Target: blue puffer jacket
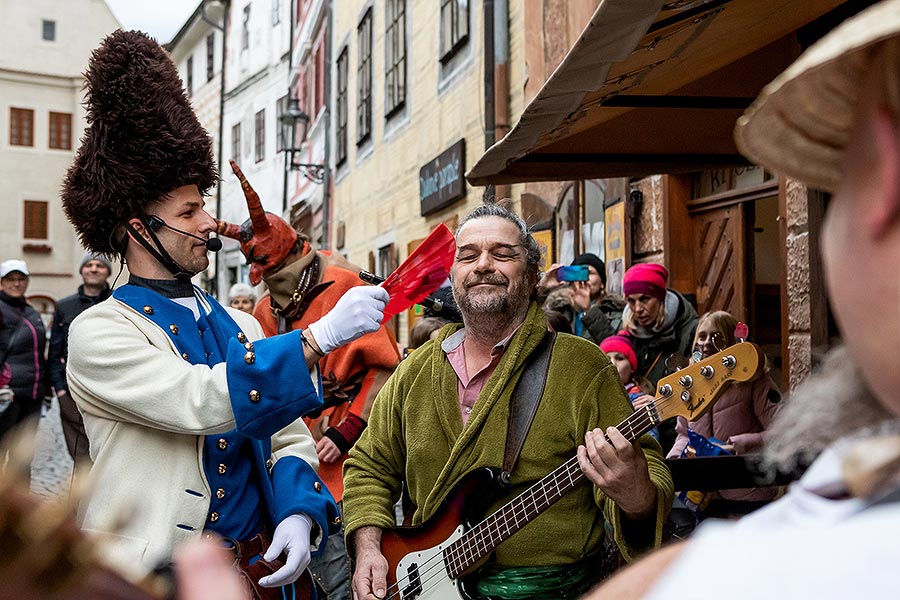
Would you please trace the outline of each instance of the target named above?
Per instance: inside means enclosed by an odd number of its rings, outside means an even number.
[[[0,360],[5,356],[5,361],[11,368],[12,378],[9,384],[14,393],[16,402],[38,402],[49,394],[45,354],[47,339],[45,327],[38,312],[26,302],[24,298],[13,298],[0,291]]]

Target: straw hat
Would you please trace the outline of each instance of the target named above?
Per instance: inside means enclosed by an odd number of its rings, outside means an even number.
[[[869,50],[879,42],[900,35],[900,0],[884,0],[844,22],[812,46],[786,70],[763,90],[758,98],[737,122],[734,138],[741,153],[754,162],[827,191],[836,191],[842,177],[842,156],[849,139],[860,90],[873,56]]]

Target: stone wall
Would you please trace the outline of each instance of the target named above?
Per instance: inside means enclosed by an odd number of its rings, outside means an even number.
[[[803,183],[788,179],[783,185],[784,192],[783,196],[786,236],[785,240],[787,295],[787,353],[785,357],[785,365],[789,389],[793,389],[809,374],[812,363],[812,334],[810,267],[812,257],[809,224],[809,190]]]

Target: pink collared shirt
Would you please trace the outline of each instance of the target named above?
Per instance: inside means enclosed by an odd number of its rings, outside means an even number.
[[[444,340],[441,346],[458,379],[458,396],[463,426],[467,423],[468,418],[483,387],[494,371],[518,328],[507,337],[492,348],[490,361],[482,366],[470,376],[466,370],[465,345],[466,329],[462,328]]]

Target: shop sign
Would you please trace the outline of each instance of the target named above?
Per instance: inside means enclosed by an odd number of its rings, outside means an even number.
[[[434,212],[456,201],[465,197],[466,189],[464,176],[465,162],[465,140],[461,139],[432,160],[421,167],[419,178],[421,215],[424,216]]]

